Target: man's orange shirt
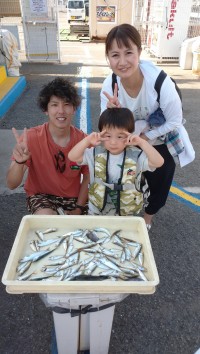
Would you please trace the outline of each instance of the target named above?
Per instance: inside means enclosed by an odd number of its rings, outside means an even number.
[[[89,172],[87,166],[79,166],[75,163],[70,161],[68,158],[68,153],[72,148],[75,145],[87,135],[72,125],[70,128],[70,141],[66,147],[61,147],[54,142],[49,131],[48,123],[45,124],[29,129],[27,133],[28,139],[28,148],[31,153],[31,158],[27,161],[28,171],[28,175],[24,187],[27,194],[29,196],[39,193],[44,193],[64,197],[78,197],[81,184],[81,174],[88,174]],[[63,173],[56,169],[56,163],[55,154],[56,156],[60,150],[65,154],[65,161],[66,167]],[[60,165],[61,165],[65,162],[59,161]]]

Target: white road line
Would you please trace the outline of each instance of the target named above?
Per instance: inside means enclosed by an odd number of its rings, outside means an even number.
[[[81,84],[81,97],[82,97],[80,113],[80,128],[83,132],[87,133],[88,126],[87,125],[87,79],[83,78]]]
[[[200,187],[183,187],[184,189],[185,190],[190,193],[199,194],[200,194]]]

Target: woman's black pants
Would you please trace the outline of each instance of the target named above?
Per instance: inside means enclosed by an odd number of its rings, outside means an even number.
[[[150,215],[156,214],[160,208],[161,208],[165,205],[173,178],[175,170],[175,162],[166,145],[162,144],[163,145],[157,145],[153,147],[160,153],[164,159],[164,164],[159,168],[158,168],[153,172],[148,171],[144,172],[146,178],[149,186],[150,191],[150,195],[148,198],[148,205],[145,209],[145,212]]]

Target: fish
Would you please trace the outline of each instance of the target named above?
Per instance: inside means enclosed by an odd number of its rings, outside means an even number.
[[[141,266],[143,265],[144,261],[144,256],[143,252],[140,252],[138,255],[138,260]]]
[[[113,239],[113,243],[116,244],[121,247],[124,248],[124,245],[122,241],[118,235],[114,235]]]
[[[144,254],[141,243],[123,237],[122,230],[118,230],[111,232],[107,229],[103,227],[98,227],[93,229],[76,229],[45,240],[43,233],[53,229],[47,229],[43,231],[39,230],[35,231],[39,239],[34,239],[30,242],[30,246],[34,251],[33,253],[26,255],[18,261],[18,265],[16,271],[18,275],[18,280],[52,281],[89,280],[108,280],[112,281],[131,280],[147,281],[146,275],[144,274],[147,270],[143,265]],[[42,259],[42,262],[38,262],[38,266],[34,266],[34,272],[27,272],[32,263]],[[84,243],[77,248],[78,242]],[[57,251],[52,255],[48,255],[54,251]],[[57,249],[62,244],[64,245]]]
[[[49,275],[36,275],[32,277],[29,277],[28,280],[33,281],[41,281],[49,278],[53,276],[51,274]]]
[[[81,265],[84,266],[85,266],[92,261],[93,261],[94,257],[95,256],[90,256],[92,257],[89,257],[85,259],[82,261],[81,260]]]
[[[112,236],[111,235],[108,229],[101,227],[96,228],[94,230],[95,232],[99,232],[107,234],[108,236]]]
[[[58,269],[56,268],[52,268],[50,265],[49,269],[47,266],[43,266],[41,269],[41,271],[49,274],[53,274],[57,273]]]
[[[132,254],[130,250],[127,246],[124,247],[125,254],[125,258],[128,262],[131,258],[132,256]]]
[[[74,248],[73,241],[73,236],[71,233],[68,243],[68,247],[66,251],[65,256],[66,258],[70,256]]]
[[[148,280],[144,274],[139,268],[138,270],[139,276],[142,280],[147,281],[148,281]]]
[[[80,271],[77,272],[68,277],[63,279],[65,281],[70,281],[75,279],[76,278],[77,278],[82,275],[82,272]]]
[[[100,261],[100,262],[112,269],[115,270],[121,271],[119,267],[111,261],[106,258],[102,258],[98,260]]]
[[[81,266],[81,264],[78,264],[78,265],[71,267],[68,269],[63,278],[63,280],[64,280],[70,277],[75,273],[78,272]]]
[[[84,274],[87,275],[91,275],[93,271],[97,268],[97,265],[95,261],[94,260],[92,261],[84,267]]]
[[[17,273],[21,276],[29,269],[32,263],[32,261],[27,261],[27,262],[20,264],[22,265],[21,267],[17,267]]]
[[[133,260],[135,260],[135,259],[138,255],[140,252],[142,247],[140,243],[135,249],[132,255]]]
[[[78,241],[78,242],[85,243],[85,244],[89,242],[85,236],[84,238],[81,234],[81,236],[74,236],[74,239]]]
[[[43,231],[37,230],[35,232],[39,239],[42,241],[44,240],[44,236],[42,232]]]
[[[35,273],[34,272],[24,275],[18,277],[17,280],[19,281],[23,281],[28,280],[31,276],[31,275]]]
[[[107,276],[99,275],[95,276],[97,275],[91,275],[81,274],[79,275],[75,274],[73,278],[70,280],[77,281],[100,281],[105,280],[110,278]]]
[[[115,258],[119,258],[119,254],[117,254],[118,250],[116,249],[108,249],[101,247],[100,248],[101,252],[105,255],[111,256]]]
[[[35,262],[39,260],[49,254],[53,251],[55,250],[53,249],[48,249],[46,250],[35,252],[33,254],[26,256],[18,261],[20,262],[18,263],[22,263],[30,261]]]
[[[29,245],[30,245],[31,249],[34,251],[39,251],[38,242],[37,240],[32,240]]]
[[[44,231],[42,231],[43,235],[46,234],[54,232],[58,231],[57,230],[57,228],[49,228]]]
[[[86,233],[87,239],[88,237],[91,241],[95,242],[99,241],[99,238],[94,230],[88,230],[87,235]]]
[[[38,242],[37,245],[40,249],[40,247],[45,247],[50,245],[54,243],[58,243],[59,239],[58,237],[54,239],[49,239],[44,241]]]

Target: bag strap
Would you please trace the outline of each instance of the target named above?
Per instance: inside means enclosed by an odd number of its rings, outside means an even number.
[[[154,89],[156,90],[157,94],[157,102],[160,103],[160,93],[161,87],[167,75],[163,70],[161,70],[155,82]]]
[[[114,91],[115,85],[117,82],[117,77],[115,73],[112,73],[112,90],[114,95]]]
[[[156,90],[157,94],[157,102],[160,103],[160,93],[161,87],[164,81],[167,76],[167,74],[162,70],[161,70],[157,78],[155,83],[154,88]],[[179,96],[181,101],[182,101],[182,95],[181,91],[176,82],[171,76],[170,78],[174,84],[177,92]]]

